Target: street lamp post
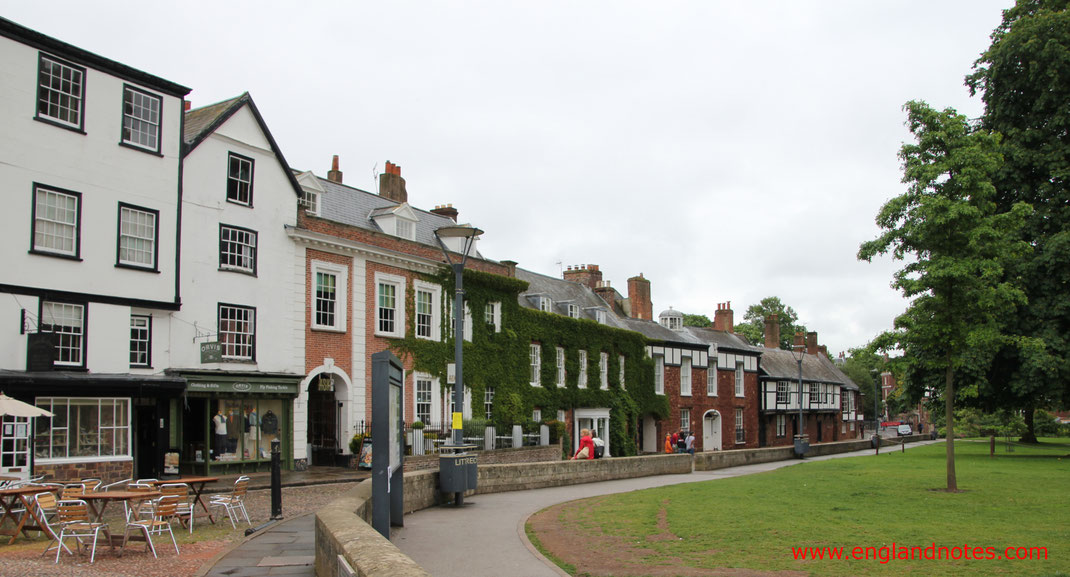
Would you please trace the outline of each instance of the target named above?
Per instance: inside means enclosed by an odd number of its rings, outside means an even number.
[[[463,334],[464,304],[463,273],[467,258],[476,238],[484,232],[480,229],[470,226],[446,226],[435,230],[434,234],[454,274],[455,284],[454,307],[455,372],[454,395],[454,409],[451,416],[453,433],[452,438],[454,447],[460,452],[463,445],[463,417],[464,395],[463,372]],[[443,241],[443,239],[461,239],[460,250],[452,251],[461,255],[459,262],[454,262],[451,251]],[[463,505],[463,491],[456,491],[455,496],[455,506]]]
[[[803,389],[802,364],[806,353],[803,345],[794,345],[792,351],[792,356],[796,360],[798,368],[798,402],[799,406],[798,425],[798,430],[794,440],[795,444],[795,452],[797,456],[801,457],[807,453],[809,448],[807,438],[805,434],[803,411]]]

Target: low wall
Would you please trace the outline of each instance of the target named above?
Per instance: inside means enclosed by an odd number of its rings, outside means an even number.
[[[546,446],[532,446],[520,448],[509,448],[490,451],[476,451],[480,464],[512,463],[553,461],[561,459],[562,450],[560,442]],[[405,458],[404,469],[406,473],[413,471],[430,470],[437,470],[439,465],[439,455],[420,455],[418,456],[409,456]]]
[[[700,453],[693,456],[686,454],[664,454],[579,461],[555,461],[500,464],[485,464],[480,453],[477,490],[465,494],[483,494],[542,488],[665,474],[688,474],[693,470],[708,470],[794,458],[793,446]],[[343,555],[360,577],[392,576],[405,577],[422,577],[430,575],[371,527],[371,482],[369,478],[339,499],[316,512],[316,577],[338,577],[337,555]],[[408,513],[452,501],[438,490],[438,472],[433,469],[404,473],[404,511]],[[869,439],[811,445],[809,457],[870,449]],[[884,450],[894,449],[887,442],[912,442],[929,439],[927,434],[885,440]]]

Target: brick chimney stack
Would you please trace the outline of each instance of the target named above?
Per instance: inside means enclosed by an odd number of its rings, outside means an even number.
[[[817,332],[811,331],[806,334],[806,350],[807,354],[818,355],[820,351],[818,344],[818,336]]]
[[[339,155],[333,155],[332,164],[332,168],[327,174],[327,179],[332,182],[342,184],[343,180],[343,173],[339,169]]]
[[[563,273],[563,279],[569,281],[578,283],[586,286],[593,290],[601,286],[603,277],[598,265],[590,264],[582,265],[569,265]]]
[[[183,102],[185,112],[189,112],[191,110],[192,106],[192,105],[191,101],[185,100]]]
[[[631,314],[632,318],[647,320],[652,320],[652,309],[650,281],[644,278],[641,272],[639,275],[628,279],[628,295]]]
[[[448,204],[444,205],[438,205],[429,212],[445,217],[450,218],[455,222],[457,222],[459,211],[454,208],[452,204]]]
[[[725,331],[723,332],[734,333],[734,314],[729,301],[725,303],[718,303],[718,307],[714,319],[714,330]]]
[[[401,167],[387,160],[384,174],[380,174],[379,185],[379,195],[399,203],[407,202],[407,195],[405,181],[401,176]]]
[[[793,351],[803,350],[805,353],[805,341],[806,335],[801,332],[796,332],[794,336]]]
[[[775,312],[766,317],[764,335],[766,348],[774,349],[778,349],[780,344],[780,330],[778,316]]]
[[[599,296],[608,304],[613,307],[615,303],[615,295],[616,291],[611,286],[610,281],[603,281],[599,280],[593,290]]]

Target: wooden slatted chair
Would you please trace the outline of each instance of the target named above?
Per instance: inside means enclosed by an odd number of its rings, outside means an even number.
[[[60,529],[55,563],[58,563],[59,557],[62,550],[71,551],[64,544],[65,539],[71,538],[75,540],[76,549],[81,553],[83,549],[90,547],[85,543],[92,537],[92,546],[90,563],[94,563],[96,545],[100,532],[108,527],[106,523],[90,521],[88,505],[84,500],[77,500],[60,500],[57,504],[57,517]]]
[[[58,533],[52,522],[57,516],[58,512],[57,499],[54,493],[46,491],[34,495],[35,508],[38,516],[41,520],[47,536],[51,539],[47,548],[42,552],[42,556],[57,548],[61,547],[71,553],[70,549],[58,542]]]
[[[209,508],[215,508],[220,507],[224,508],[233,528],[236,528],[235,518],[239,511],[244,517],[247,523],[251,526],[251,522],[244,504],[244,499],[248,489],[250,478],[246,476],[240,476],[235,482],[234,489],[232,493],[218,494],[210,497]]]
[[[140,531],[144,534],[147,544],[147,548],[153,553],[154,558],[158,558],[151,536],[165,533],[170,535],[176,551],[176,556],[180,554],[176,539],[171,528],[171,524],[176,514],[178,506],[178,496],[170,496],[163,496],[153,502],[151,518],[135,520],[128,523],[125,528],[123,542],[119,555],[123,555],[131,530]]]
[[[186,483],[167,483],[160,486],[160,491],[162,496],[174,496],[178,498],[178,507],[176,513],[176,518],[192,533],[195,515],[189,487]]]
[[[152,503],[148,500],[136,501],[132,507],[129,501],[123,501],[125,516],[128,523],[137,520],[142,520],[151,518],[152,510]],[[143,484],[133,483],[128,485],[126,490],[134,492],[151,492],[156,490],[155,486]]]
[[[69,483],[71,484],[66,484],[60,492],[60,500],[78,500],[85,493],[85,486],[81,483]]]

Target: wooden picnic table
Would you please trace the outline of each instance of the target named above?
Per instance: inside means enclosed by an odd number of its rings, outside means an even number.
[[[9,517],[15,524],[14,529],[9,533],[5,531],[0,533],[1,535],[12,535],[7,544],[12,544],[20,533],[26,534],[32,531],[34,532],[41,531],[50,537],[54,537],[44,520],[38,516],[32,496],[44,492],[52,492],[53,488],[38,486],[29,485],[14,488],[0,489],[0,507],[4,511],[0,519],[0,524]],[[20,503],[24,509],[21,514],[17,511]]]

